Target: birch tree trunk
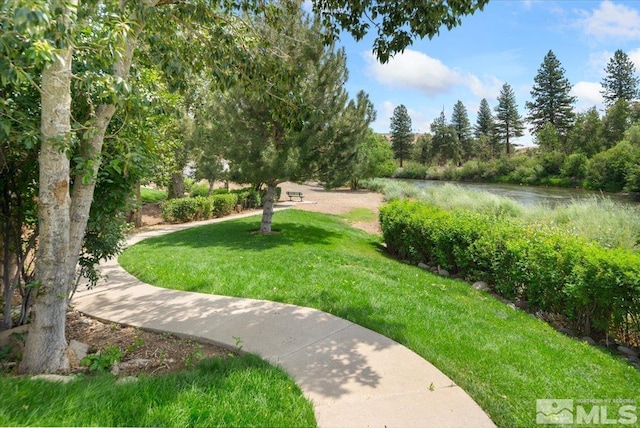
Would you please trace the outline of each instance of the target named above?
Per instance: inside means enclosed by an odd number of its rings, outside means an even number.
[[[35,275],[39,285],[36,294],[35,306],[32,315],[29,333],[26,338],[24,357],[18,370],[22,373],[41,373],[67,371],[69,366],[65,333],[67,302],[66,290],[70,287],[72,282],[66,268],[69,251],[70,200],[70,164],[65,150],[70,136],[71,126],[71,94],[70,90],[71,74],[72,50],[69,46],[57,55],[52,63],[42,72],[41,121],[42,144],[39,156],[40,174],[38,210],[39,226],[39,242]]]
[[[24,357],[19,368],[20,373],[48,373],[69,371],[65,330],[69,298],[74,286],[77,265],[85,233],[101,160],[101,153],[107,128],[115,112],[115,104],[101,104],[97,106],[92,124],[94,131],[90,137],[81,143],[80,153],[85,161],[90,160],[91,169],[80,173],[74,177],[72,195],[70,195],[70,164],[65,151],[61,150],[60,141],[67,141],[70,132],[71,102],[70,82],[71,76],[71,49],[69,48],[49,67],[42,73],[42,147],[39,158],[40,170],[39,221],[40,232],[36,268],[36,278],[39,283],[31,323],[25,344]],[[143,28],[141,24],[137,30],[126,38],[122,53],[113,67],[113,75],[120,80],[127,80],[138,35]]]
[[[277,189],[277,184],[268,184],[265,197],[263,201],[263,212],[259,234],[267,234],[272,232],[271,227],[272,219],[274,211],[275,200]]]

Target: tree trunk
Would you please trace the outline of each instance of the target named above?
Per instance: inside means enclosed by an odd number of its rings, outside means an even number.
[[[182,173],[173,173],[171,176],[171,181],[169,185],[168,194],[168,199],[183,198],[185,193],[184,182],[184,177]]]
[[[25,344],[24,357],[19,367],[20,373],[43,373],[64,372],[69,370],[65,332],[69,297],[74,288],[76,267],[81,250],[101,159],[102,147],[107,128],[115,111],[115,104],[102,104],[97,106],[92,123],[95,132],[88,139],[81,142],[80,153],[83,158],[93,162],[90,170],[77,175],[73,183],[73,194],[70,196],[70,163],[61,143],[68,142],[71,129],[71,47],[62,52],[42,74],[42,146],[39,157],[40,173],[38,214],[39,218],[39,244],[36,256],[36,279],[38,283],[33,314]],[[124,80],[128,77],[138,33],[143,29],[142,24],[135,34],[130,34],[124,42],[123,51],[114,64],[113,73],[115,77]],[[78,3],[72,0],[71,8]]]
[[[69,364],[65,334],[67,302],[66,292],[72,283],[66,268],[69,251],[70,203],[70,164],[64,149],[70,137],[71,99],[70,89],[72,56],[71,47],[60,52],[42,74],[41,119],[42,145],[39,156],[40,173],[38,210],[39,226],[39,244],[37,252],[36,278],[39,283],[29,333],[26,338],[24,357],[19,367],[20,373],[39,373],[68,371]]]
[[[263,212],[260,230],[260,234],[266,234],[271,233],[271,226],[274,209],[276,192],[277,184],[268,184],[265,197],[263,201]]]

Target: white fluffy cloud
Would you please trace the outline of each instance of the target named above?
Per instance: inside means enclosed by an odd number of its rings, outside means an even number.
[[[434,96],[448,92],[452,86],[460,85],[461,77],[459,73],[443,64],[440,60],[432,58],[425,54],[411,49],[406,49],[403,53],[399,53],[390,59],[388,63],[384,64],[379,63],[371,53],[367,53],[365,57],[369,71],[378,82],[395,87],[415,89],[425,93],[429,96]]]
[[[597,9],[590,11],[578,11],[583,17],[577,21],[577,25],[588,35],[600,40],[608,38],[628,39],[631,40],[640,38],[640,15],[636,9],[630,8],[623,4],[617,4],[609,0],[604,0]]]
[[[601,93],[602,87],[600,83],[596,82],[581,81],[574,85],[570,94],[578,98],[578,104],[577,106],[578,110],[586,110],[594,106],[601,108],[603,104],[603,99]]]
[[[392,87],[417,90],[431,97],[448,93],[456,87],[464,87],[472,91],[479,98],[496,98],[503,83],[493,76],[484,76],[482,79],[473,74],[460,71],[447,66],[443,62],[424,53],[407,48],[403,53],[397,54],[385,64],[379,63],[372,53],[364,53],[368,72],[380,83]]]

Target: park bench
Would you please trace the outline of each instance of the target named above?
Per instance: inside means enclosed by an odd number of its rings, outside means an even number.
[[[288,191],[286,193],[289,198],[290,201],[294,200],[291,198],[296,197],[300,198],[301,203],[302,202],[304,196],[302,192]]]

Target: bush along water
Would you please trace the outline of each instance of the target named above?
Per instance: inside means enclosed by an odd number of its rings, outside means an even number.
[[[554,226],[526,223],[523,219],[461,209],[446,210],[425,202],[404,199],[389,202],[380,209],[380,221],[388,251],[399,259],[440,267],[469,280],[483,280],[498,294],[508,299],[524,302],[529,310],[561,315],[572,322],[575,329],[584,335],[599,338],[609,337],[632,346],[637,346],[640,335],[640,255],[630,250],[618,248],[607,248]]]

